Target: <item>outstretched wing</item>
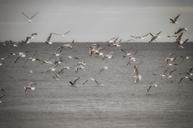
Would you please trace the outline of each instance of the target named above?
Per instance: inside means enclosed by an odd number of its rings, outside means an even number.
[[[28,19],[30,19],[29,15],[28,17],[23,11],[22,14],[22,15]]]
[[[36,12],[36,13],[29,18],[29,19],[33,19],[34,17],[38,15],[38,12]]]
[[[180,16],[180,14],[178,14],[174,19],[174,21],[177,21]]]

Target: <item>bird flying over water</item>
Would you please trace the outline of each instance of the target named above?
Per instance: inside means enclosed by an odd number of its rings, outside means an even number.
[[[151,35],[152,38],[151,39],[149,42],[150,43],[154,41],[158,38],[159,38],[159,35],[163,32],[161,31],[159,32],[154,35],[151,33],[148,34]]]
[[[180,15],[179,13],[176,17],[168,19],[170,20],[170,23],[175,24],[176,24],[178,19],[179,19]]]
[[[73,78],[75,79],[70,81],[69,82],[72,87],[78,87],[76,85],[77,83],[80,79],[80,77],[76,77],[77,78]]]
[[[134,67],[134,77],[133,75],[134,79],[134,83],[138,83],[142,78],[142,77],[139,73],[138,69],[136,65],[134,65],[133,69]]]
[[[33,91],[37,88],[33,85],[37,85],[37,83],[33,82],[29,82],[27,86],[24,87],[25,94],[27,95],[29,92],[29,91]]]
[[[180,28],[174,33],[175,35],[178,34],[188,31],[188,29],[184,27],[182,28]]]
[[[22,12],[22,14],[26,19],[27,17],[28,23],[32,23],[32,19],[39,14],[37,13],[39,12],[37,12],[31,16],[26,15],[26,13]]]

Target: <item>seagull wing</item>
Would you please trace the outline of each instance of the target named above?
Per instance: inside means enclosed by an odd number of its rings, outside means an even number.
[[[177,21],[180,16],[180,14],[178,14],[174,19],[175,23]]]
[[[28,19],[30,19],[29,15],[28,17],[23,11],[22,14],[22,15]]]
[[[70,31],[70,30],[66,32],[62,35],[66,35],[70,33],[72,31]]]
[[[174,19],[170,18],[169,21],[170,19],[171,23],[175,23]]]
[[[37,11],[35,14],[30,17],[30,19],[32,19],[39,14],[38,13]]]
[[[184,79],[186,78],[184,77],[183,77],[179,80],[178,84],[181,84]]]

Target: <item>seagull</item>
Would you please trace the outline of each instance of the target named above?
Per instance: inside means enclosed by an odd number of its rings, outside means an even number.
[[[128,56],[128,60],[129,59],[127,63],[127,65],[131,65],[133,63],[137,61],[137,58],[136,58],[132,56]]]
[[[146,91],[147,91],[148,94],[153,87],[158,87],[158,84],[154,83],[156,82],[151,82],[148,87]]]
[[[56,51],[58,53],[62,53],[62,52],[64,48],[68,48],[72,49],[72,44],[63,44],[63,45],[57,48]]]
[[[171,38],[176,38],[178,36],[176,35],[169,35],[166,37]]]
[[[127,57],[128,56],[129,57],[136,54],[137,52],[137,50],[135,50],[132,54],[132,50],[131,52],[132,48],[131,48],[127,51],[123,49],[119,49],[122,50],[120,51],[124,53],[123,58]]]
[[[29,82],[27,86],[24,87],[25,94],[27,95],[28,93],[28,91],[33,91],[37,88],[33,85],[37,85],[37,83],[35,82]]]
[[[31,39],[35,38],[33,37],[39,35],[37,33],[33,33],[29,36],[27,36],[24,42],[25,44],[29,44],[31,41]]]
[[[78,65],[76,66],[75,67],[75,73],[78,73],[80,69],[81,70],[86,68],[85,67],[84,65]]]
[[[77,56],[70,56],[69,54],[68,59],[74,59],[77,60],[81,58]]]
[[[101,51],[105,49],[99,46],[101,45],[93,44],[89,47],[89,54],[90,56],[95,55],[100,55]]]
[[[103,60],[108,59],[112,59],[114,52],[112,51],[107,54],[99,53],[99,56],[103,56],[102,57]]]
[[[130,37],[132,37],[134,39],[143,39],[141,40],[145,39],[145,36],[146,38],[149,34],[150,33],[143,35],[142,36],[138,36],[130,35]]]
[[[50,33],[45,42],[45,43],[50,45],[54,43],[53,42],[52,43],[51,38],[53,34],[54,33]]]
[[[187,74],[180,79],[178,83],[179,84],[180,84],[186,79],[190,79],[188,80],[193,81],[193,79],[190,77],[193,75],[191,75],[187,73]]]
[[[28,23],[32,23],[32,19],[36,16],[37,16],[38,12],[37,12],[33,15],[31,17],[27,15],[23,12],[22,11],[22,15],[28,19]]]
[[[189,30],[186,28],[180,28],[174,33],[175,35],[185,32]]]
[[[180,33],[180,34],[176,39],[177,46],[181,48],[184,48],[183,44],[187,43],[189,40],[190,39],[185,39],[183,42],[182,39],[183,33]]]
[[[118,38],[120,37],[114,37],[112,38],[108,41],[106,42],[108,42],[108,46],[111,46],[120,47],[120,44],[122,40],[120,39]]]
[[[189,68],[189,69],[186,73],[185,71],[185,75],[179,80],[178,84],[181,84],[183,80],[188,79],[191,81],[193,81],[192,76],[193,78],[193,67]],[[182,74],[181,72],[180,74]]]
[[[80,77],[75,77],[77,78],[73,78],[75,79],[70,81],[69,82],[72,87],[78,87],[76,85],[78,81],[79,79],[80,81]]]
[[[68,30],[70,31],[66,31],[66,32],[62,34],[57,33],[53,33],[51,34],[57,35],[62,37],[66,37],[64,36],[68,34],[72,31]]]
[[[169,66],[177,65],[176,63],[172,63],[176,61],[176,55],[175,57],[173,53],[170,53],[165,59],[166,64]]]
[[[26,53],[22,52],[20,52],[19,51],[18,56],[15,60],[14,63],[18,63],[16,62],[21,58],[25,58],[26,57]]]
[[[101,73],[106,70],[108,70],[109,67],[107,66],[102,67],[99,71],[99,73]]]
[[[61,75],[62,74],[63,74],[65,70],[69,70],[73,67],[67,66],[64,67],[57,72],[57,74]]]
[[[138,83],[142,78],[142,77],[139,73],[138,69],[136,65],[134,65],[134,76],[133,77],[135,78],[134,83]]]
[[[170,20],[170,23],[175,24],[176,24],[178,19],[179,19],[180,15],[179,13],[176,17],[168,19]]]
[[[10,57],[11,56],[15,56],[16,54],[12,52],[11,52],[6,56],[1,58],[1,60],[4,60]]]
[[[91,79],[86,80],[81,84],[84,85],[90,80],[96,83],[97,86],[103,86],[105,85],[99,82],[99,81],[92,77],[89,78]]]
[[[172,74],[177,71],[177,68],[171,70],[168,68],[164,70],[162,74],[158,74],[163,78],[170,79],[173,77]],[[156,75],[155,73],[154,75]]]
[[[158,38],[159,38],[159,35],[163,32],[161,31],[159,32],[155,35],[154,35],[151,33],[148,34],[152,36],[152,37],[150,41],[148,42],[150,43],[154,41]]]

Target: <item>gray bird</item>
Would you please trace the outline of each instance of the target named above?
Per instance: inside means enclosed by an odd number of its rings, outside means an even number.
[[[152,36],[152,37],[150,41],[148,42],[150,43],[154,41],[158,38],[159,38],[159,35],[163,32],[161,31],[159,32],[154,35],[151,33],[148,34]]]
[[[22,11],[22,15],[27,18],[28,22],[28,23],[32,23],[32,19],[39,14],[37,13],[39,12],[37,12],[31,16],[31,17],[27,15],[23,12]]]
[[[179,19],[180,15],[179,13],[176,17],[168,19],[170,20],[170,23],[175,24],[176,24],[178,19]]]
[[[75,79],[74,77],[74,80],[69,81],[70,86],[74,87],[78,87],[76,85],[77,83],[80,79],[80,77],[76,77]]]
[[[30,40],[33,39],[35,35],[36,36],[39,34],[35,33],[32,33],[31,35],[26,37],[25,41],[22,43],[27,44],[28,44],[32,41]]]

